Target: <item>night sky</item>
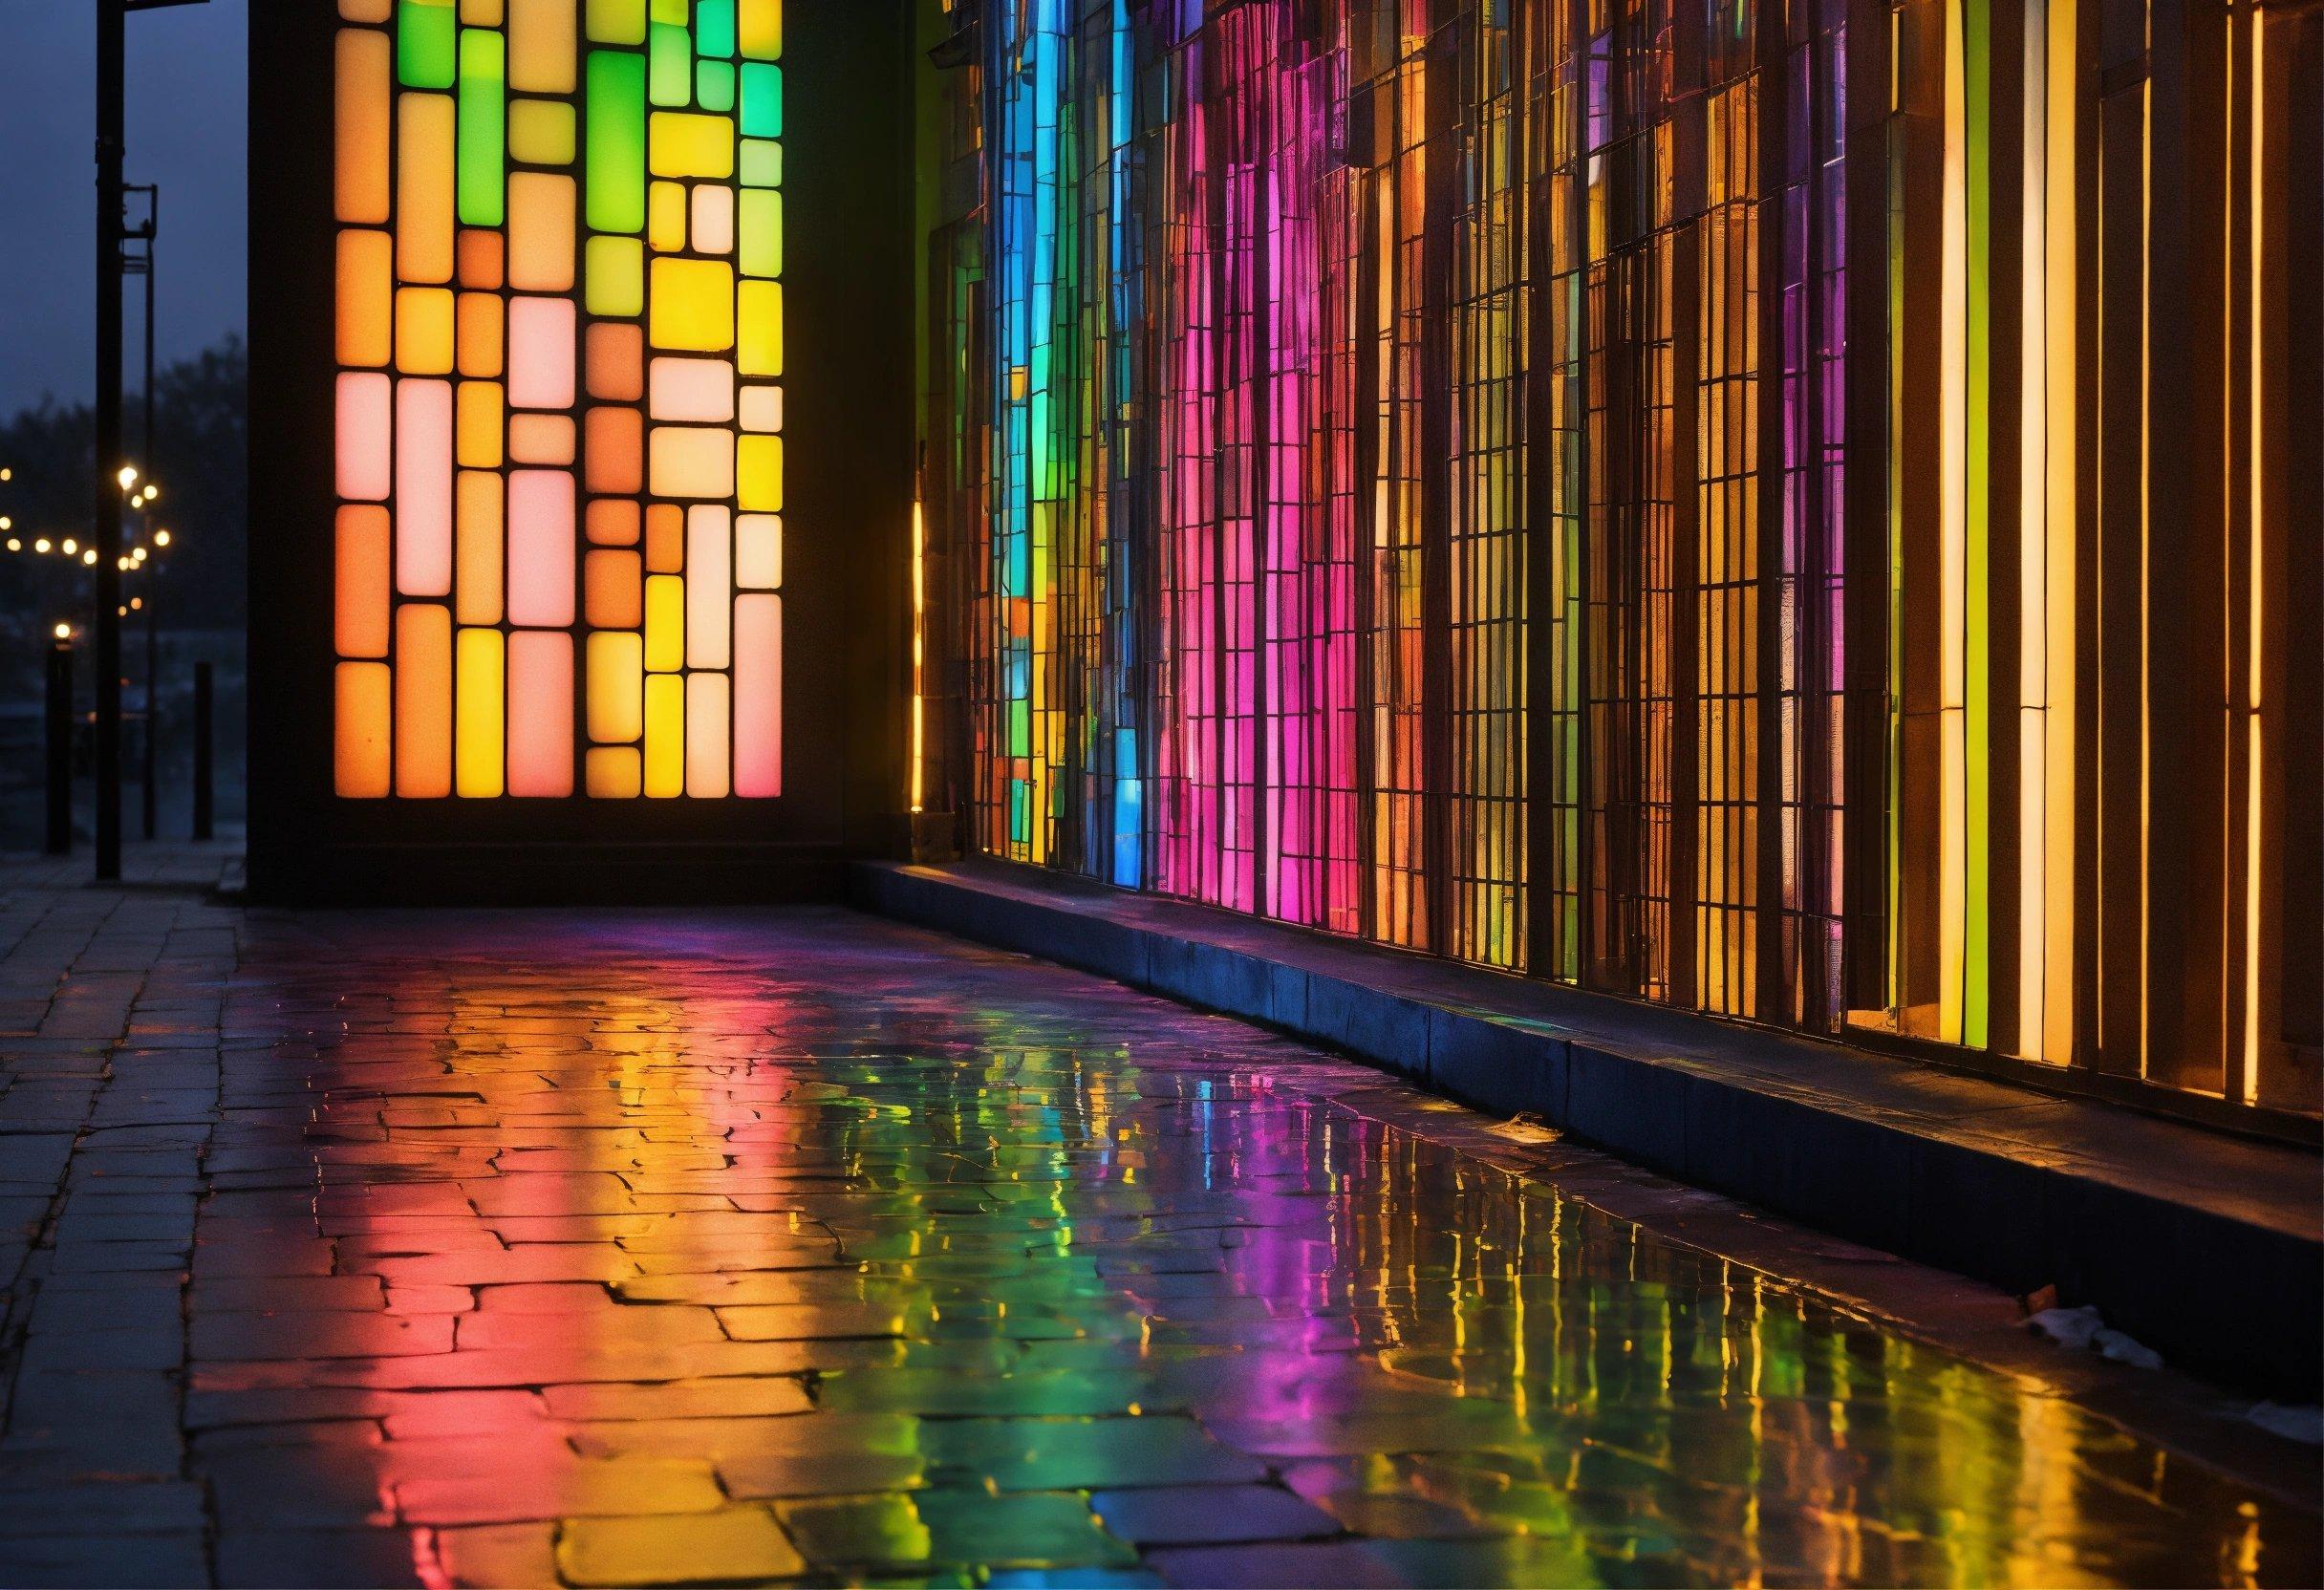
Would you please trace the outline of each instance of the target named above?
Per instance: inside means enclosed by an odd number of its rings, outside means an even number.
[[[93,391],[94,5],[91,0],[0,0],[0,418],[52,394],[64,401],[85,400]],[[126,181],[161,184],[157,356],[164,363],[207,346],[245,326],[247,33],[249,0],[209,0],[129,16]],[[129,389],[140,385],[141,281],[127,283],[125,320]],[[267,0],[270,4],[316,4],[321,0]]]

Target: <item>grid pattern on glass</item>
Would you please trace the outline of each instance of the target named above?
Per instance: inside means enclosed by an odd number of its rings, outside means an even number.
[[[782,0],[341,0],[336,54],[337,337],[334,787],[351,798],[768,798],[782,793],[784,408]]]

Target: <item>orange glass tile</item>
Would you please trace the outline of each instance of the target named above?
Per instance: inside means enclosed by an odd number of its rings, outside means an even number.
[[[460,294],[457,309],[458,368],[461,375],[474,378],[498,379],[505,372],[506,315],[504,299],[495,292],[469,291]]]
[[[402,606],[398,612],[395,660],[395,793],[405,799],[445,798],[451,794],[453,770],[452,716],[453,678],[452,630],[447,609],[430,603]]]
[[[643,621],[642,584],[642,560],[635,551],[600,549],[589,552],[585,559],[585,620],[592,629],[624,630],[640,628]]]
[[[354,658],[385,658],[389,652],[392,569],[392,529],[387,509],[377,505],[341,505],[336,515],[334,647],[340,656]]]
[[[455,506],[456,526],[455,617],[463,625],[496,624],[502,620],[504,608],[504,478],[496,472],[465,471],[456,481]]]
[[[586,519],[588,540],[594,546],[635,547],[641,539],[642,507],[636,502],[617,499],[597,499],[589,503]]]
[[[584,422],[584,465],[586,488],[592,494],[611,496],[632,495],[644,490],[644,422],[642,414],[635,408],[594,407],[587,412]]]
[[[643,328],[634,324],[608,323],[592,325],[587,333],[587,384],[590,397],[612,401],[635,402],[645,398],[645,365]]]
[[[391,735],[393,677],[387,663],[367,661],[338,663],[334,676],[334,784],[337,795],[352,799],[380,799],[392,794]]]

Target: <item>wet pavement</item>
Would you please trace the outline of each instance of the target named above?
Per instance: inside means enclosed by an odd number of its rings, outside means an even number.
[[[1301,1045],[1080,976],[850,914],[242,913],[185,893],[42,889],[0,871],[0,1211],[12,1375],[0,1450],[0,1582],[628,1585],[779,1580],[1018,1584],[2314,1583],[2315,1512],[2120,1429],[2041,1377],[1992,1367],[1747,1265],[1630,1224],[1574,1192],[1591,1158],[1503,1131]]]

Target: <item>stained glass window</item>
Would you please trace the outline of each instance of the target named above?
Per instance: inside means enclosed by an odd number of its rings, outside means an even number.
[[[336,54],[335,788],[345,798],[767,798],[783,792],[783,85],[781,0],[341,0]]]

